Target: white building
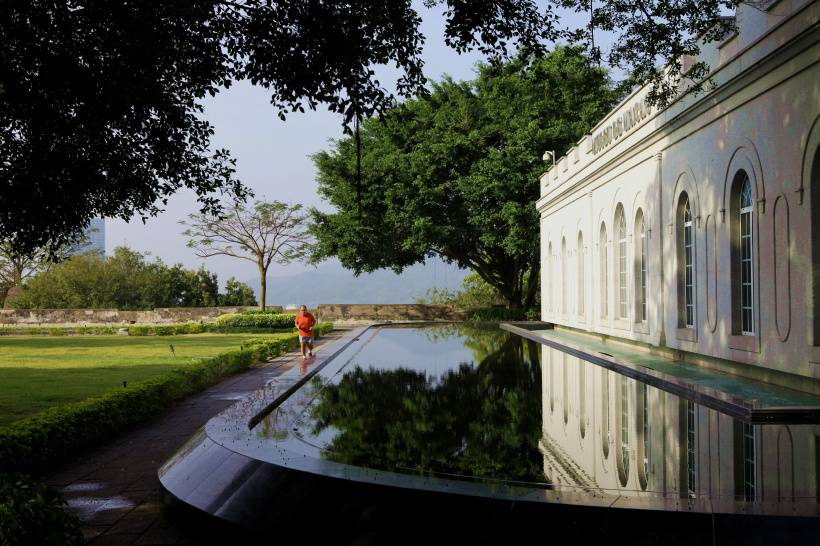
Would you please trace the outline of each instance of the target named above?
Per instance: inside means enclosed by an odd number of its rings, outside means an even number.
[[[565,493],[579,492],[577,503],[588,504],[590,494],[633,508],[817,516],[820,470],[817,457],[820,426],[787,424],[757,425],[736,420],[729,416],[546,346],[542,348],[542,435],[538,446],[544,457],[544,478]],[[567,493],[565,499],[573,503],[573,495]]]
[[[820,373],[820,22],[820,1],[782,0],[752,6],[740,3],[736,16],[738,32],[703,47],[701,56],[710,66],[715,88],[695,97],[686,93],[661,110],[644,102],[648,87],[636,89],[541,177],[541,197],[536,204],[541,216],[542,319],[561,327],[619,339],[680,359],[818,393]]]

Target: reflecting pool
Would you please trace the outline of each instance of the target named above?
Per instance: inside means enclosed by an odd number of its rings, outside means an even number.
[[[552,493],[567,492],[560,502],[627,508],[816,516],[820,467],[817,449],[820,427],[813,425],[752,425],[495,327],[449,325],[407,328],[370,328],[284,403],[268,414],[253,431],[261,441],[259,451],[274,449],[269,442],[296,445],[301,453],[344,465],[417,476],[484,482],[506,482]]]

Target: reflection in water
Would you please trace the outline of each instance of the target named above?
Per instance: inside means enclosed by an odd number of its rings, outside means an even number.
[[[567,391],[580,393],[577,399],[556,399],[554,411],[543,406],[543,433],[540,444],[547,481],[555,485],[591,488],[602,494],[633,496],[660,493],[665,496],[757,501],[816,501],[819,477],[815,443],[820,436],[820,427],[812,425],[751,425],[618,374],[579,360],[545,346],[542,351],[543,391],[550,391],[547,378],[571,384]],[[615,438],[610,437],[610,416],[616,416]],[[617,458],[608,458],[610,447],[617,449]],[[569,410],[569,422],[559,416],[564,410]],[[610,396],[611,389],[618,394],[613,401]],[[592,399],[588,407],[584,406],[586,397]],[[599,370],[591,375],[589,369]]]
[[[323,456],[336,462],[389,470],[407,470],[541,482],[543,478],[537,446],[541,428],[539,347],[531,342],[522,343],[521,338],[494,330],[438,329],[426,330],[429,340],[439,340],[444,336],[465,336],[464,344],[473,354],[474,362],[464,362],[440,375],[429,375],[421,371],[388,365],[386,369],[353,367],[336,383],[329,384],[320,392],[310,410],[312,434],[317,435],[330,428],[336,433],[323,450]],[[391,336],[387,329],[381,335]]]
[[[815,455],[820,427],[812,425],[751,425],[556,350],[532,343],[498,328],[453,327],[379,328],[332,362],[264,421],[258,435],[277,441],[298,441],[301,448],[316,456],[344,464],[416,474],[441,474],[531,482],[542,489],[545,482],[560,492],[571,486],[578,495],[571,501],[563,494],[561,502],[597,502],[610,495],[620,506],[649,508],[817,514],[818,465]]]

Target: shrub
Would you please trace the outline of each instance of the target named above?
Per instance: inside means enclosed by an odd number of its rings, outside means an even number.
[[[57,327],[19,326],[4,326],[0,328],[0,336],[11,335],[36,335],[55,336],[78,335],[105,335],[116,334],[120,327],[112,326],[79,326]]]
[[[21,474],[0,474],[0,544],[4,546],[31,545],[54,546],[69,546],[80,545],[84,543],[79,520],[65,511],[65,502],[58,492],[41,483]]]
[[[294,315],[271,314],[257,314],[251,315],[231,314],[220,316],[216,323],[200,323],[196,322],[186,323],[154,325],[108,326],[93,326],[37,327],[24,326],[0,327],[0,336],[7,335],[40,335],[55,336],[78,335],[110,335],[117,334],[121,329],[125,329],[130,336],[164,336],[206,333],[269,333],[273,330],[293,330]],[[221,320],[225,317],[239,317],[239,320]]]
[[[280,306],[268,306],[265,310],[257,309],[253,309],[241,311],[240,314],[245,315],[260,315],[277,314],[281,314],[284,309]]]
[[[499,306],[493,306],[495,307],[477,308],[466,310],[468,320],[473,321],[485,321],[489,322],[504,321],[538,320],[539,314],[537,310],[533,309],[511,309]]]
[[[75,403],[53,408],[0,429],[0,472],[41,472],[75,454],[80,450],[122,430],[140,423],[164,410],[177,400],[204,389],[228,375],[233,374],[297,346],[299,336],[293,335],[281,340],[251,340],[242,350],[230,352],[179,368],[164,376],[147,380],[125,388],[118,388],[106,394]],[[331,324],[322,324],[316,328],[322,334],[332,328]]]
[[[207,331],[206,324],[198,323],[184,323],[180,324],[160,325],[136,325],[128,327],[128,336],[142,336],[155,335],[159,336],[178,335],[203,333]]]
[[[274,329],[281,329],[292,328],[294,324],[295,315],[289,314],[253,314],[249,315],[237,314],[228,314],[219,316],[216,320],[216,325],[221,326],[234,328],[239,327],[267,328]]]

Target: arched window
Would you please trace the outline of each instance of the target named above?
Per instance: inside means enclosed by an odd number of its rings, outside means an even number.
[[[580,434],[582,439],[585,437],[586,423],[585,424],[586,410],[586,400],[585,393],[586,389],[585,380],[585,361],[577,358],[577,365],[579,380],[578,379],[579,387],[579,420]]]
[[[562,396],[563,418],[565,426],[568,422],[569,408],[568,370],[569,367],[567,359],[570,358],[567,354],[562,352],[562,369],[563,389]]]
[[[599,238],[599,250],[600,272],[599,276],[600,290],[600,299],[601,317],[605,319],[608,315],[608,278],[607,255],[607,235],[605,223],[601,223]]]
[[[550,413],[554,411],[554,374],[556,354],[557,350],[549,348],[549,352],[550,356],[549,361],[549,391]]]
[[[744,498],[748,501],[754,500],[756,496],[756,446],[757,442],[756,429],[754,425],[747,423],[743,423],[743,449],[744,487],[743,485]]]
[[[568,313],[567,304],[568,281],[567,272],[567,251],[566,238],[562,238],[561,261],[561,275],[562,283],[561,306],[562,313],[566,315]]]
[[[549,242],[547,253],[547,286],[545,291],[548,295],[548,311],[552,313],[553,307],[553,293],[554,295],[553,286],[554,282],[553,269],[552,245]]]
[[[584,258],[583,236],[580,231],[578,235],[577,254],[577,268],[578,266],[577,279],[578,284],[577,303],[578,314],[581,318],[584,314],[585,298],[584,299],[585,283]]]
[[[624,319],[628,318],[628,277],[627,254],[627,230],[623,206],[620,204],[616,207],[615,222],[615,234],[617,242],[615,246],[616,284],[615,289],[617,318]]]
[[[622,486],[626,486],[629,476],[629,379],[625,376],[619,375],[620,385],[620,413],[618,437],[619,451],[618,469],[619,477]]]
[[[740,170],[735,176],[732,187],[731,200],[732,222],[731,226],[732,246],[732,299],[733,303],[732,328],[734,334],[754,336],[756,332],[754,300],[755,287],[754,282],[754,242],[753,238],[754,226],[752,184],[748,175],[744,170]]]
[[[609,452],[610,437],[611,437],[609,418],[609,373],[607,369],[602,369],[602,423],[602,449],[604,458],[608,458]]]
[[[636,215],[634,230],[634,264],[635,286],[635,300],[636,304],[635,309],[637,322],[645,322],[647,318],[647,245],[646,228],[643,213],[640,208]]]
[[[637,391],[638,395],[638,432],[641,437],[637,444],[639,449],[637,466],[639,482],[642,489],[646,490],[648,486],[650,467],[650,436],[649,423],[648,384],[639,382]]]
[[[688,497],[692,498],[695,497],[697,488],[696,479],[696,414],[694,401],[686,401],[686,481]]]
[[[694,258],[695,254],[694,243],[694,232],[693,219],[689,199],[687,193],[682,193],[679,201],[677,219],[678,247],[678,276],[679,326],[687,328],[694,328],[695,320],[695,281]]]
[[[820,346],[820,146],[815,150],[811,165],[809,193],[810,191],[811,221],[812,282],[813,336],[813,345]]]

